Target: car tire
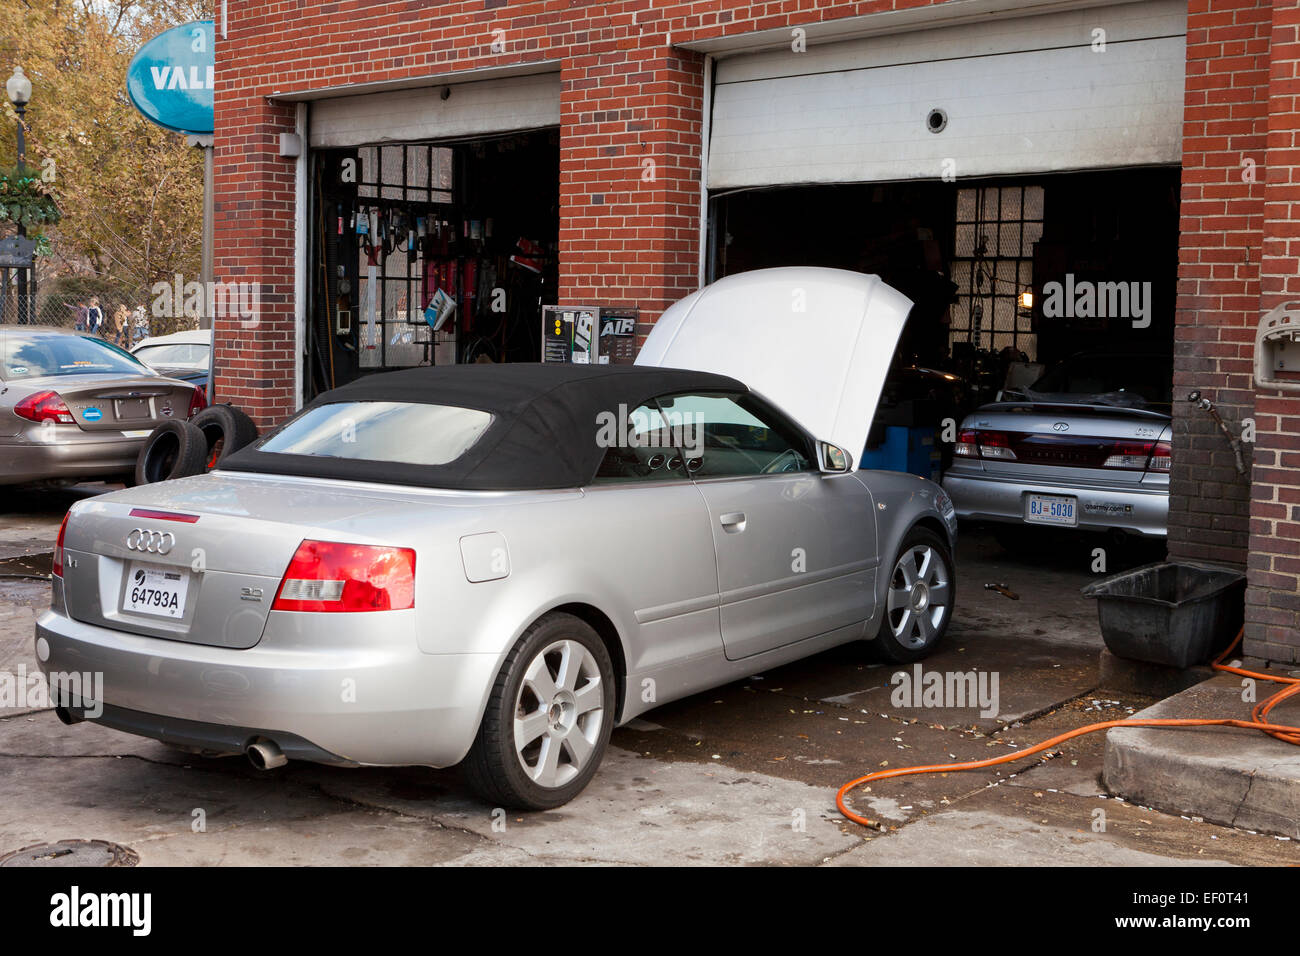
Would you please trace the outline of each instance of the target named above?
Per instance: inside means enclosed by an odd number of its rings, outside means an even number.
[[[543,616],[526,630],[509,654],[493,686],[475,742],[462,765],[467,783],[484,799],[495,806],[526,810],[547,810],[568,802],[584,789],[595,774],[607,748],[615,716],[615,679],[609,652],[595,630],[574,615],[555,612]],[[516,747],[517,736],[525,745]]]
[[[904,538],[889,567],[883,618],[873,643],[882,656],[893,663],[911,663],[929,656],[942,640],[952,616],[956,584],[952,556],[946,540],[927,528],[913,528]]]
[[[149,435],[138,457],[134,476],[136,485],[146,484],[204,473],[206,460],[206,446],[203,433],[189,421],[172,420],[162,423]]]
[[[217,404],[206,408],[195,415],[189,422],[203,433],[206,450],[206,467],[210,469],[230,454],[244,447],[257,439],[258,431],[251,418],[239,409],[227,404]]]

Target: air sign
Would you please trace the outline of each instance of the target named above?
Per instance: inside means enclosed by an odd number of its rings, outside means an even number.
[[[135,55],[127,69],[126,87],[131,103],[149,120],[165,128],[188,134],[207,135],[213,132],[215,54],[213,21],[199,21],[171,28],[148,41]]]

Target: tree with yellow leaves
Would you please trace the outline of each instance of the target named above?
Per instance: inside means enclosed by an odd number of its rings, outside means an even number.
[[[202,215],[202,156],[181,135],[156,126],[138,114],[125,91],[126,68],[135,52],[147,39],[177,24],[212,17],[212,0],[9,0],[0,5],[0,69],[6,78],[19,65],[34,85],[25,125],[27,166],[37,168],[62,217],[57,225],[41,227],[52,243],[39,268],[42,278],[71,274],[93,277],[110,287],[141,291],[178,273],[195,274],[200,258]],[[0,123],[0,165],[11,166],[16,160],[16,113],[4,97]],[[7,223],[0,223],[0,236],[12,233]]]

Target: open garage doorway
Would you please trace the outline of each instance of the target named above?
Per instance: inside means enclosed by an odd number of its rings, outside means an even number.
[[[776,265],[819,265],[876,273],[915,301],[881,405],[872,441],[880,441],[885,427],[916,429],[938,436],[945,421],[956,421],[1009,388],[1030,384],[1044,371],[1075,354],[1093,351],[1147,355],[1171,389],[1178,236],[1179,169],[1155,167],[954,182],[924,181],[768,188],[719,193],[711,197],[710,278]],[[913,447],[918,456],[907,469],[937,478],[951,459],[952,441]],[[797,347],[817,349],[816,341],[803,341]]]
[[[544,129],[448,141],[387,143],[315,150],[311,167],[312,212],[309,245],[310,302],[304,399],[371,372],[424,365],[476,362],[537,362],[541,355],[541,307],[556,302],[559,184],[558,129]]]

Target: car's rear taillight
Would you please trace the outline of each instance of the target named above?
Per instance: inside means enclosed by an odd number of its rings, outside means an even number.
[[[978,431],[978,444],[980,456],[987,459],[1015,460],[1017,456],[1010,446],[1010,438],[1006,433],[993,431]]]
[[[954,454],[960,456],[1002,460],[1015,460],[1017,456],[1011,447],[1010,436],[1005,432],[968,429],[960,432],[954,448]]]
[[[31,395],[18,402],[14,407],[15,414],[30,421],[41,423],[48,421],[65,424],[75,424],[75,419],[62,398],[55,391],[43,391]]]
[[[958,456],[978,458],[978,431],[967,429],[960,432],[954,447],[954,455]]]
[[[191,418],[207,406],[207,401],[205,389],[195,385],[187,414],[187,418]]]
[[[271,610],[319,612],[350,612],[409,609],[414,607],[415,552],[411,549],[308,540],[304,540],[297,549],[282,580]]]
[[[1131,442],[1119,441],[1112,443],[1108,456],[1103,463],[1103,467],[1130,470],[1145,470],[1168,471],[1171,467],[1171,447],[1169,442]]]
[[[62,578],[63,574],[64,548],[64,542],[67,524],[70,512],[65,514],[60,526],[57,536],[52,558],[52,574],[56,577]]]

